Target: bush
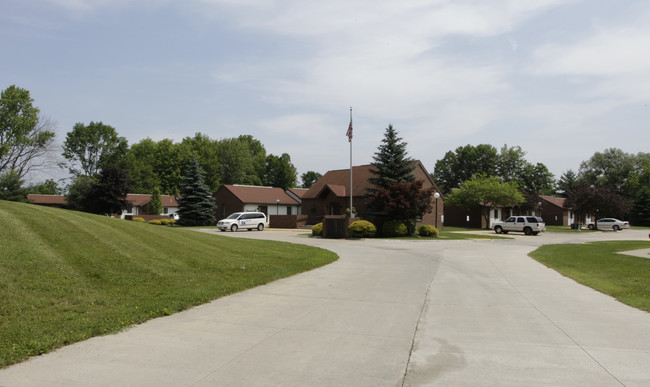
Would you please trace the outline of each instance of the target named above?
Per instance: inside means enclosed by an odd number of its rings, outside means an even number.
[[[162,223],[160,219],[153,219],[155,220],[151,220],[147,223],[157,225],[162,225]]]
[[[417,234],[423,237],[438,237],[439,235],[439,231],[436,227],[429,225],[423,225],[417,228]]]
[[[175,224],[176,221],[173,219],[161,219],[160,221],[162,225],[168,225]]]
[[[318,223],[312,227],[312,235],[315,236],[322,236],[323,226],[322,222],[320,223]]]
[[[408,231],[406,226],[403,222],[399,221],[388,221],[383,224],[382,229],[382,235],[385,237],[402,237],[407,235]]]
[[[349,233],[349,237],[357,238],[370,237],[374,237],[376,234],[376,228],[371,222],[363,220],[359,220],[351,223],[348,228]]]
[[[139,217],[132,218],[133,221],[138,222],[144,222],[146,221],[142,218],[140,217]]]

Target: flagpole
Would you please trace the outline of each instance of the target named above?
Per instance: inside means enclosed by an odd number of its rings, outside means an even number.
[[[353,179],[352,158],[352,107],[350,107],[350,142],[350,196],[350,217],[354,219],[355,215],[353,209]]]

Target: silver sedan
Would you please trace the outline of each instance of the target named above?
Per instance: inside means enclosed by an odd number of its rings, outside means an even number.
[[[602,218],[597,220],[595,225],[593,222],[588,224],[588,228],[592,230],[596,228],[600,230],[612,230],[617,231],[623,229],[629,229],[630,225],[628,221],[622,221],[618,219],[614,218]]]

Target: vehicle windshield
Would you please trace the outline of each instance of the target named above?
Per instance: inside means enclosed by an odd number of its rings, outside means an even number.
[[[228,219],[236,219],[242,214],[240,213],[235,213],[231,214],[231,215],[226,218]]]

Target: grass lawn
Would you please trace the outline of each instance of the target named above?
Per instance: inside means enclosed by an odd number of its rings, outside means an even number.
[[[112,333],[155,317],[166,315],[237,292],[327,264],[337,259],[336,254],[322,249],[287,243],[220,237],[174,227],[158,226],[27,204],[0,201],[0,357],[0,367],[94,336]]]
[[[609,295],[628,305],[650,312],[650,259],[631,256],[617,253],[616,252],[650,248],[650,242],[642,241],[623,241],[621,242],[600,242],[577,245],[573,244],[545,245],[530,254],[531,257],[562,274],[594,289]]]

